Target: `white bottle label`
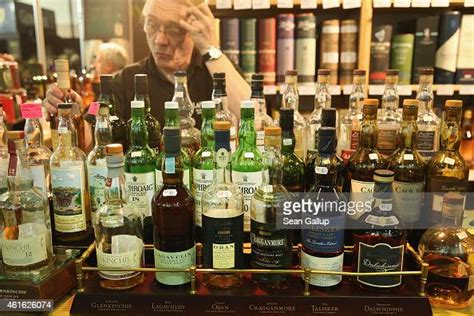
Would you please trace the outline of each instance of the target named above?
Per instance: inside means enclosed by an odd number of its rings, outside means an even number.
[[[105,164],[105,159],[100,159],[101,161],[97,160],[97,165],[88,165],[88,182],[90,190],[91,206],[91,211],[94,213],[102,207],[105,203],[105,185],[107,177],[107,172],[108,170]]]
[[[394,216],[381,216],[369,215],[365,220],[366,223],[373,225],[385,227],[386,226],[393,226],[399,224],[399,220]]]
[[[140,268],[141,256],[142,250],[138,249],[131,251],[120,253],[115,254],[105,253],[98,249],[96,250],[97,256],[97,260],[98,268]],[[103,278],[109,276],[116,280],[118,276],[119,277],[126,277],[129,272],[123,271],[100,271]]]
[[[2,245],[2,254],[4,263],[11,266],[26,266],[38,263],[47,259],[47,255],[48,233],[42,233],[40,235],[28,238],[15,240],[3,239]],[[43,230],[47,230],[45,226]]]
[[[257,135],[256,142],[257,148],[262,154],[265,150],[264,147],[264,140],[265,136],[264,131],[257,131]]]
[[[343,259],[344,255],[343,253],[338,256],[330,258],[317,257],[309,255],[302,251],[301,254],[301,260],[302,268],[309,268],[315,270],[321,270],[330,271],[341,272],[343,268]],[[328,287],[333,286],[339,284],[342,280],[342,276],[337,275],[312,274],[310,280],[310,284],[317,286],[324,287]]]
[[[195,245],[193,247],[187,250],[179,252],[169,252],[161,251],[155,248],[154,250],[155,268],[172,269],[187,269],[195,264]],[[186,272],[157,272],[155,275],[157,281],[163,284],[168,285],[179,285],[184,284],[190,282],[190,274]]]
[[[231,243],[227,244],[212,244],[213,250],[213,268],[218,269],[227,269],[235,267],[235,243]]]
[[[46,196],[48,192],[47,193],[48,188],[46,175],[44,165],[31,165],[30,168],[34,186],[44,193]]]
[[[147,217],[151,216],[151,201],[154,195],[155,191],[155,172],[148,172],[146,173],[125,173],[125,183],[129,193],[129,203],[138,209],[142,210],[144,216]]]
[[[249,233],[250,229],[250,208],[251,200],[258,187],[262,184],[263,180],[263,175],[262,171],[252,172],[241,172],[232,170],[232,179],[235,184],[238,185],[243,194],[244,198],[244,231]]]
[[[202,195],[205,190],[209,187],[213,180],[214,175],[213,170],[209,170],[199,169],[193,168],[193,182],[194,180],[193,190],[195,201],[195,223],[198,227],[202,227]]]
[[[402,221],[406,223],[411,223],[416,222],[420,219],[421,205],[425,184],[424,182],[410,183],[404,182],[394,181],[392,186],[394,194],[394,199],[397,206],[397,213],[400,217]]]

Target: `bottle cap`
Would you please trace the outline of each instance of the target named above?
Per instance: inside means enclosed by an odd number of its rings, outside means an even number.
[[[293,130],[294,124],[294,109],[292,108],[280,108],[279,113],[280,111],[280,120],[279,120],[282,130]]]
[[[24,131],[7,131],[7,138],[10,140],[22,140],[24,137]]]
[[[178,109],[179,107],[179,103],[175,101],[168,101],[166,102],[165,103],[165,109]]]
[[[210,100],[208,101],[202,101],[201,104],[202,109],[215,109],[215,101]]]
[[[174,76],[177,77],[185,77],[187,76],[187,72],[184,70],[178,70],[174,72]]]
[[[464,115],[464,119],[471,120],[472,118],[472,110],[468,109],[469,110],[465,110]]]
[[[58,104],[58,109],[71,109],[73,105],[73,103],[62,103]]]
[[[225,73],[221,72],[217,72],[219,73],[214,73],[213,78],[214,79],[225,79]]]
[[[118,155],[123,154],[123,148],[122,144],[110,144],[106,145],[106,154],[109,155]]]
[[[230,130],[231,126],[231,123],[227,121],[215,121],[214,124],[214,128],[217,132],[217,130],[221,131]]]
[[[356,69],[353,71],[353,75],[360,76],[364,76],[366,75],[366,71],[362,69]]]
[[[144,94],[148,93],[148,75],[146,74],[135,74],[134,79],[135,93],[138,94]]]
[[[241,102],[241,108],[252,109],[256,108],[255,107],[255,101],[251,100],[245,100]]]
[[[109,107],[107,103],[103,102],[98,102],[99,104],[99,109],[107,108],[108,109]]]
[[[164,139],[164,149],[165,153],[170,154],[177,154],[180,152],[181,148],[181,132],[179,127],[165,127],[163,131]]]
[[[434,69],[430,67],[425,67],[427,68],[423,68],[419,69],[419,74],[422,75],[433,75],[434,73]]]
[[[450,108],[462,108],[463,104],[464,103],[460,100],[446,100],[445,104],[445,108],[449,107]]]
[[[265,136],[280,136],[282,134],[282,130],[281,127],[278,127],[273,126],[269,127],[265,127],[264,129],[264,132]]]
[[[377,99],[364,99],[364,106],[368,105],[369,106],[373,106],[378,107],[379,103],[379,100]]]
[[[69,61],[66,59],[57,59],[53,62],[55,63],[55,68],[57,73],[64,72],[68,74],[69,76]]]
[[[419,101],[415,99],[405,99],[403,103],[403,110],[402,115],[403,119],[405,119],[411,117],[415,118],[418,114],[418,109]]]
[[[104,74],[100,75],[100,83],[101,85],[112,84],[113,80],[113,76],[109,74]]]
[[[134,100],[135,101],[131,101],[131,106],[132,110],[134,108],[144,108],[145,106],[145,105],[144,101],[140,101]]]
[[[374,175],[374,180],[375,182],[386,183],[390,183],[394,181],[394,172],[389,170],[381,169],[377,170],[375,170]]]
[[[330,70],[328,69],[318,69],[318,70],[317,74],[320,75],[326,76],[330,75]]]
[[[288,70],[285,72],[285,76],[297,76],[298,74],[297,70]]]
[[[416,99],[405,99],[403,102],[404,107],[405,105],[410,106],[417,106],[419,105],[419,101]]]
[[[333,127],[321,127],[318,131],[318,151],[321,153],[332,153],[335,151],[336,147],[336,129]]]
[[[341,25],[348,25],[357,24],[357,21],[353,19],[345,19],[347,20],[342,20],[341,23]],[[341,33],[343,32],[341,29]]]
[[[336,127],[336,112],[337,112],[335,108],[324,108],[322,109],[321,118],[321,127]]]
[[[387,69],[386,71],[386,75],[393,76],[398,76],[399,74],[399,70],[397,69]]]

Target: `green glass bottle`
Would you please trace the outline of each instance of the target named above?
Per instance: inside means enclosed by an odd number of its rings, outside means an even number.
[[[263,174],[264,166],[262,162],[262,157],[256,146],[256,134],[254,118],[255,114],[255,101],[246,100],[241,102],[241,123],[239,131],[239,144],[237,150],[232,156],[231,168],[232,170],[232,181],[239,186],[244,196],[244,231],[247,235],[250,230],[250,205],[252,197],[263,181]]]
[[[151,243],[153,239],[152,235],[153,227],[151,216],[151,201],[155,192],[155,161],[156,159],[154,151],[148,146],[148,136],[147,127],[145,119],[145,105],[144,101],[131,101],[131,113],[132,117],[130,135],[131,142],[129,150],[126,155],[125,160],[125,181],[129,194],[129,202],[132,207],[137,207],[143,211],[144,219],[144,237],[145,243]]]
[[[178,102],[174,101],[165,102],[165,127],[180,127],[179,106]],[[192,163],[190,156],[187,150],[183,147],[181,150],[181,157],[183,161],[184,168],[183,175],[183,182],[185,186],[191,189],[192,177],[190,170]],[[156,191],[160,191],[159,190],[163,184],[162,165],[162,161],[164,156],[164,152],[161,152],[157,157],[155,165],[155,175]]]
[[[193,161],[193,181],[192,190],[196,206],[195,212],[196,234],[196,240],[200,242],[201,238],[202,219],[201,208],[202,195],[212,182],[214,177],[214,150],[215,138],[213,125],[215,120],[216,110],[214,101],[206,101],[201,102],[202,114],[201,139],[201,148],[195,153]]]

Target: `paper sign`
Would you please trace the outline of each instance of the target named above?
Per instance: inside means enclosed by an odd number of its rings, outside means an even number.
[[[234,10],[242,10],[251,9],[252,5],[252,4],[251,0],[234,0]]]
[[[450,84],[443,84],[441,85],[437,85],[436,88],[436,93],[437,95],[450,96],[454,95],[454,86]]]
[[[98,102],[92,102],[92,103],[89,108],[88,113],[89,114],[95,116],[99,113],[98,112],[100,105]]]
[[[411,0],[394,0],[394,7],[405,8],[411,7],[410,6],[411,4]]]
[[[299,89],[300,96],[301,95],[315,95],[316,89],[314,84],[302,84],[298,87]]]
[[[391,0],[374,0],[373,3],[373,7],[376,8],[387,8],[391,7]]]
[[[339,85],[330,85],[328,91],[329,89],[330,94],[333,95],[341,95],[341,86]]]
[[[464,7],[474,7],[474,0],[464,0]]]
[[[422,8],[430,7],[431,0],[412,0],[412,7],[424,7]]]
[[[277,91],[277,87],[274,85],[264,85],[263,90],[264,94],[267,95],[275,95]]]
[[[231,9],[232,7],[232,0],[216,0],[216,9]]]
[[[431,6],[434,7],[449,7],[449,0],[432,0],[431,2]]]
[[[462,95],[474,95],[474,85],[460,85],[459,88],[459,94]]]
[[[271,5],[270,2],[270,0],[253,0],[252,3],[253,10],[254,9],[269,9]]]
[[[349,9],[360,8],[361,6],[361,0],[343,0],[343,9]]]
[[[277,0],[277,8],[293,8],[293,0]]]
[[[37,103],[23,103],[25,104],[21,104],[20,108],[22,117],[26,119],[37,119],[42,117],[42,111],[41,104]]]
[[[412,89],[411,85],[399,85],[398,88],[399,95],[406,96],[411,96],[412,94]]]
[[[316,9],[317,7],[317,0],[301,0],[300,3],[301,10],[302,9]]]
[[[344,85],[343,88],[343,94],[346,95],[350,95],[352,91],[352,85]]]
[[[384,85],[369,85],[369,95],[382,95],[384,90]]]
[[[323,9],[338,8],[340,5],[340,1],[338,0],[323,0],[322,3]]]

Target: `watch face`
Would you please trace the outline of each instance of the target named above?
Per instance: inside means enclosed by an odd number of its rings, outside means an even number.
[[[209,50],[209,54],[211,58],[211,59],[215,59],[219,58],[222,54],[222,52],[217,48],[212,48]]]

